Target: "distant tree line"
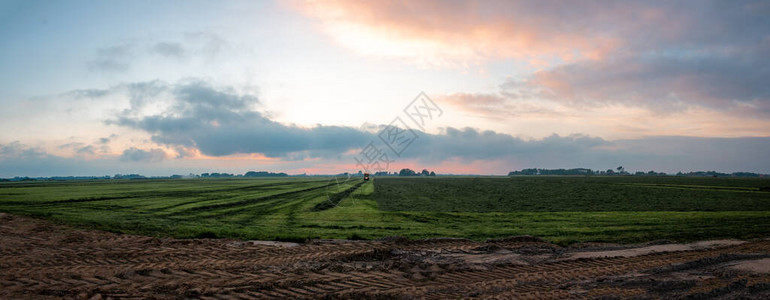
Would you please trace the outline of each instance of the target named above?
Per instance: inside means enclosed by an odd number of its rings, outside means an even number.
[[[586,168],[560,169],[550,169],[528,168],[517,171],[513,171],[509,172],[508,176],[519,175],[622,175],[645,176],[667,176],[671,175],[664,172],[658,172],[651,170],[646,172],[642,171],[637,171],[632,174],[628,172],[621,166],[620,166],[615,169],[599,170],[594,170]],[[745,172],[723,173],[712,171],[697,171],[686,173],[678,172],[675,176],[689,176],[712,177],[763,177],[767,175],[757,173]]]
[[[147,177],[137,174],[116,174],[111,178],[114,179],[146,179]]]
[[[228,173],[203,173],[199,176],[202,178],[216,178],[237,177],[286,177],[289,175],[285,173],[277,173],[262,171],[249,171],[242,175],[236,175]]]
[[[403,168],[405,169],[401,169],[398,173],[398,176],[436,176],[435,172],[424,169],[420,172],[419,173],[415,171],[408,168]]]
[[[436,176],[436,173],[434,171],[430,171],[426,169],[421,170],[423,171],[418,172],[408,168],[405,168],[398,171],[390,172],[385,171],[381,171],[373,173],[374,176]]]
[[[594,170],[586,168],[560,169],[545,169],[533,168],[523,169],[520,171],[515,171],[509,172],[508,176],[517,175],[631,175],[622,165],[614,169],[600,170]],[[658,173],[654,171],[650,171],[648,172],[637,172],[633,175],[667,175],[664,173]]]
[[[695,172],[690,172],[686,173],[678,172],[675,176],[684,176],[707,177],[764,177],[768,175],[764,174],[755,173],[747,172],[742,172],[724,173],[713,171],[697,171]]]
[[[155,176],[148,177],[138,174],[116,174],[112,176],[107,175],[103,176],[64,176],[42,177],[26,177],[0,178],[0,182],[39,181],[95,180],[124,179],[171,179],[194,178],[218,178],[241,177],[277,177],[300,176],[310,176],[306,174],[296,175],[290,175],[282,172],[278,173],[263,171],[250,171],[243,174],[236,175],[229,173],[203,173],[199,175],[191,173],[187,175]],[[508,173],[509,176],[518,175],[615,175],[638,176],[670,176],[675,174],[668,174],[663,172],[647,171],[648,172],[639,171],[630,174],[621,166],[614,169],[600,170],[594,170],[586,168],[558,169],[527,168],[519,171],[512,171]],[[713,171],[696,171],[685,173],[680,171],[674,176],[711,177],[765,177],[770,176],[770,174],[766,174],[747,172],[742,172],[724,173]],[[408,168],[404,168],[397,172],[387,172],[385,171],[373,173],[374,176],[436,176],[435,172],[423,169],[420,173]],[[340,176],[348,176],[348,172],[337,175]],[[327,175],[312,175],[315,176],[329,176]]]
[[[527,169],[523,169],[520,171],[515,171],[509,172],[508,176],[515,175],[592,175],[596,173],[592,170],[583,168],[569,169],[543,169],[529,168]]]
[[[244,174],[244,177],[286,177],[289,175],[288,174],[281,172],[282,173],[277,173],[262,171],[249,171]]]
[[[26,177],[0,178],[0,182],[19,181],[52,180],[60,181],[73,180],[95,180],[118,179],[171,179],[194,178],[218,178],[241,177],[288,177],[288,174],[282,172],[278,173],[263,171],[249,171],[244,174],[218,173],[219,172],[207,173],[203,173],[199,175],[195,174],[182,175],[176,174],[169,176],[153,176],[149,177],[138,174],[116,174],[112,176],[107,175],[103,176],[66,176],[38,177],[34,178]]]

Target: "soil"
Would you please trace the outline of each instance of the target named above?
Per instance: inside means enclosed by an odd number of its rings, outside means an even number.
[[[461,239],[408,240],[396,237],[373,241],[319,240],[299,244],[291,243],[213,239],[179,239],[157,238],[78,229],[41,220],[0,213],[0,299],[78,298],[87,299],[151,298],[155,299],[198,298],[208,299],[321,298],[331,299],[346,298],[380,299],[513,298],[544,299],[589,298],[713,298],[722,299],[745,298],[770,299],[770,240],[737,241],[733,240],[707,241],[690,244],[675,244],[665,241],[633,246],[594,243],[562,247],[528,236],[479,242]]]

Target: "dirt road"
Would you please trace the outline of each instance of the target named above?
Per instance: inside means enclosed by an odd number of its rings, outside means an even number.
[[[314,241],[302,245],[287,243],[163,239],[75,229],[40,220],[0,214],[0,298],[74,298],[93,299],[116,298],[239,298],[436,298],[519,298],[540,299],[637,297],[642,298],[770,298],[770,240],[740,241],[729,240],[682,244],[659,243],[633,246],[586,244],[563,248],[529,236],[479,242],[457,239],[439,239],[412,241],[396,238],[377,241]]]

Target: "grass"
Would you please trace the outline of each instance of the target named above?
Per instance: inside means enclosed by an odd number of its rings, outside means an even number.
[[[309,238],[327,238],[370,239],[397,235],[412,238],[445,237],[461,237],[479,240],[525,234],[535,235],[560,244],[588,241],[630,243],[661,239],[684,241],[718,238],[744,238],[767,237],[770,232],[770,193],[758,191],[770,181],[757,179],[609,177],[523,177],[508,178],[378,178],[375,183],[356,180],[338,183],[326,178],[192,179],[186,180],[126,180],[0,183],[0,211],[45,218],[76,226],[128,233],[185,238],[214,237],[300,241]]]
[[[770,185],[770,180],[763,179],[707,178],[677,177],[619,177],[547,176],[515,176],[511,177],[486,177],[463,178],[440,177],[404,178],[382,178],[377,180],[377,191],[375,198],[382,209],[396,211],[502,212],[523,211],[562,212],[616,211],[770,211],[770,193],[759,189]]]

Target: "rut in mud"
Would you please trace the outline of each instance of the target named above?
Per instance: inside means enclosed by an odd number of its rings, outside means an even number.
[[[143,297],[166,298],[190,297],[195,298],[431,298],[588,298],[619,297],[662,298],[679,297],[706,298],[770,298],[770,275],[766,272],[770,254],[770,240],[740,241],[718,241],[679,245],[656,244],[631,246],[585,244],[564,248],[528,236],[482,242],[457,239],[408,240],[395,238],[374,241],[314,241],[303,244],[202,239],[198,240],[163,239],[75,229],[34,219],[0,213],[0,298],[100,298]]]

